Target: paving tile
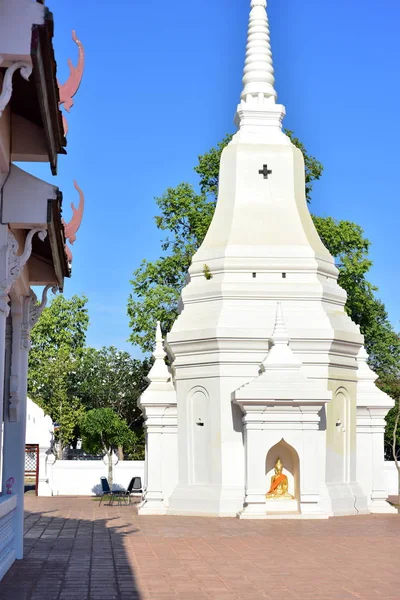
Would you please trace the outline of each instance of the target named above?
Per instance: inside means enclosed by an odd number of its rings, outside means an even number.
[[[0,600],[273,600],[280,598],[291,600],[400,600],[400,571],[397,566],[400,549],[400,520],[397,515],[336,518],[326,521],[241,521],[234,519],[216,519],[181,517],[138,517],[135,507],[99,507],[88,498],[38,498],[26,497],[25,541],[24,560],[15,563],[0,584]]]

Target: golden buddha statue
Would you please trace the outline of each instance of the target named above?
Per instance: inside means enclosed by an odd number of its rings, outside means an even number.
[[[275,498],[276,499],[282,498],[289,499],[293,499],[295,497],[288,493],[288,480],[287,476],[283,472],[283,465],[279,457],[274,467],[275,473],[271,479],[271,486],[269,491],[266,495],[266,498],[269,499]]]

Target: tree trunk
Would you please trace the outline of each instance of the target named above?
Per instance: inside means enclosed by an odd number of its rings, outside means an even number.
[[[59,460],[63,460],[63,447],[61,439],[60,440],[57,445],[57,455]]]
[[[110,449],[107,454],[108,454],[108,480],[110,487],[111,488],[112,488],[113,480],[113,466],[112,462],[113,454],[111,449]]]
[[[393,436],[392,451],[395,464],[398,474],[398,497],[397,501],[398,507],[398,511],[400,514],[400,464],[398,459],[397,450],[397,433],[399,425],[400,419],[400,398],[397,405],[397,412],[394,425]]]
[[[123,461],[124,459],[124,457],[123,446],[119,445],[118,448],[118,457],[119,461]]]

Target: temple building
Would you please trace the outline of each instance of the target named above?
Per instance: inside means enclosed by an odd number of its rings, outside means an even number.
[[[139,514],[206,515],[246,518],[327,518],[333,516],[388,512],[393,510],[386,500],[384,473],[384,419],[394,402],[375,386],[376,375],[369,369],[361,332],[345,312],[346,293],[338,284],[338,269],[315,229],[306,203],[304,158],[281,129],[286,108],[277,102],[266,0],[251,0],[251,6],[242,92],[235,119],[238,130],[221,156],[218,202],[208,233],[192,261],[187,284],[182,292],[179,315],[164,345],[158,326],[154,365],[149,375],[150,385],[140,400],[146,420],[146,492]],[[163,362],[167,352],[171,369]]]
[[[78,208],[73,207],[73,217],[67,225],[62,218],[62,193],[56,186],[36,178],[15,164],[25,162],[48,162],[52,174],[57,175],[58,155],[66,153],[66,123],[59,106],[67,103],[78,89],[82,73],[71,67],[71,75],[64,87],[58,84],[53,44],[54,17],[42,0],[0,0],[0,278],[0,457],[1,479],[0,514],[0,580],[16,558],[23,558],[24,485],[28,355],[30,346],[30,331],[44,309],[49,289],[63,291],[65,278],[70,277],[72,254],[65,242],[73,243],[82,218],[84,195],[76,183],[80,200]],[[42,298],[38,300],[30,286],[43,288]],[[79,66],[83,68],[83,49],[76,39],[80,53]]]

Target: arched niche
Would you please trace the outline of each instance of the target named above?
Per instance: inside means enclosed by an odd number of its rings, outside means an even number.
[[[331,428],[333,437],[332,442],[333,455],[334,459],[330,467],[330,480],[337,482],[349,482],[350,452],[351,414],[350,400],[347,389],[343,387],[339,387],[336,391],[333,397],[331,409],[332,419]]]
[[[272,476],[275,474],[274,468],[276,463],[279,458],[283,464],[283,472],[288,478],[288,482],[289,486],[288,491],[299,503],[300,497],[300,461],[297,451],[283,439],[278,443],[270,448],[266,457],[265,469],[266,481],[266,493],[270,488]]]
[[[206,389],[201,386],[196,386],[189,392],[188,399],[188,405],[189,409],[188,413],[191,451],[191,480],[193,484],[201,485],[207,484],[211,482],[211,459],[210,436],[210,398]]]

